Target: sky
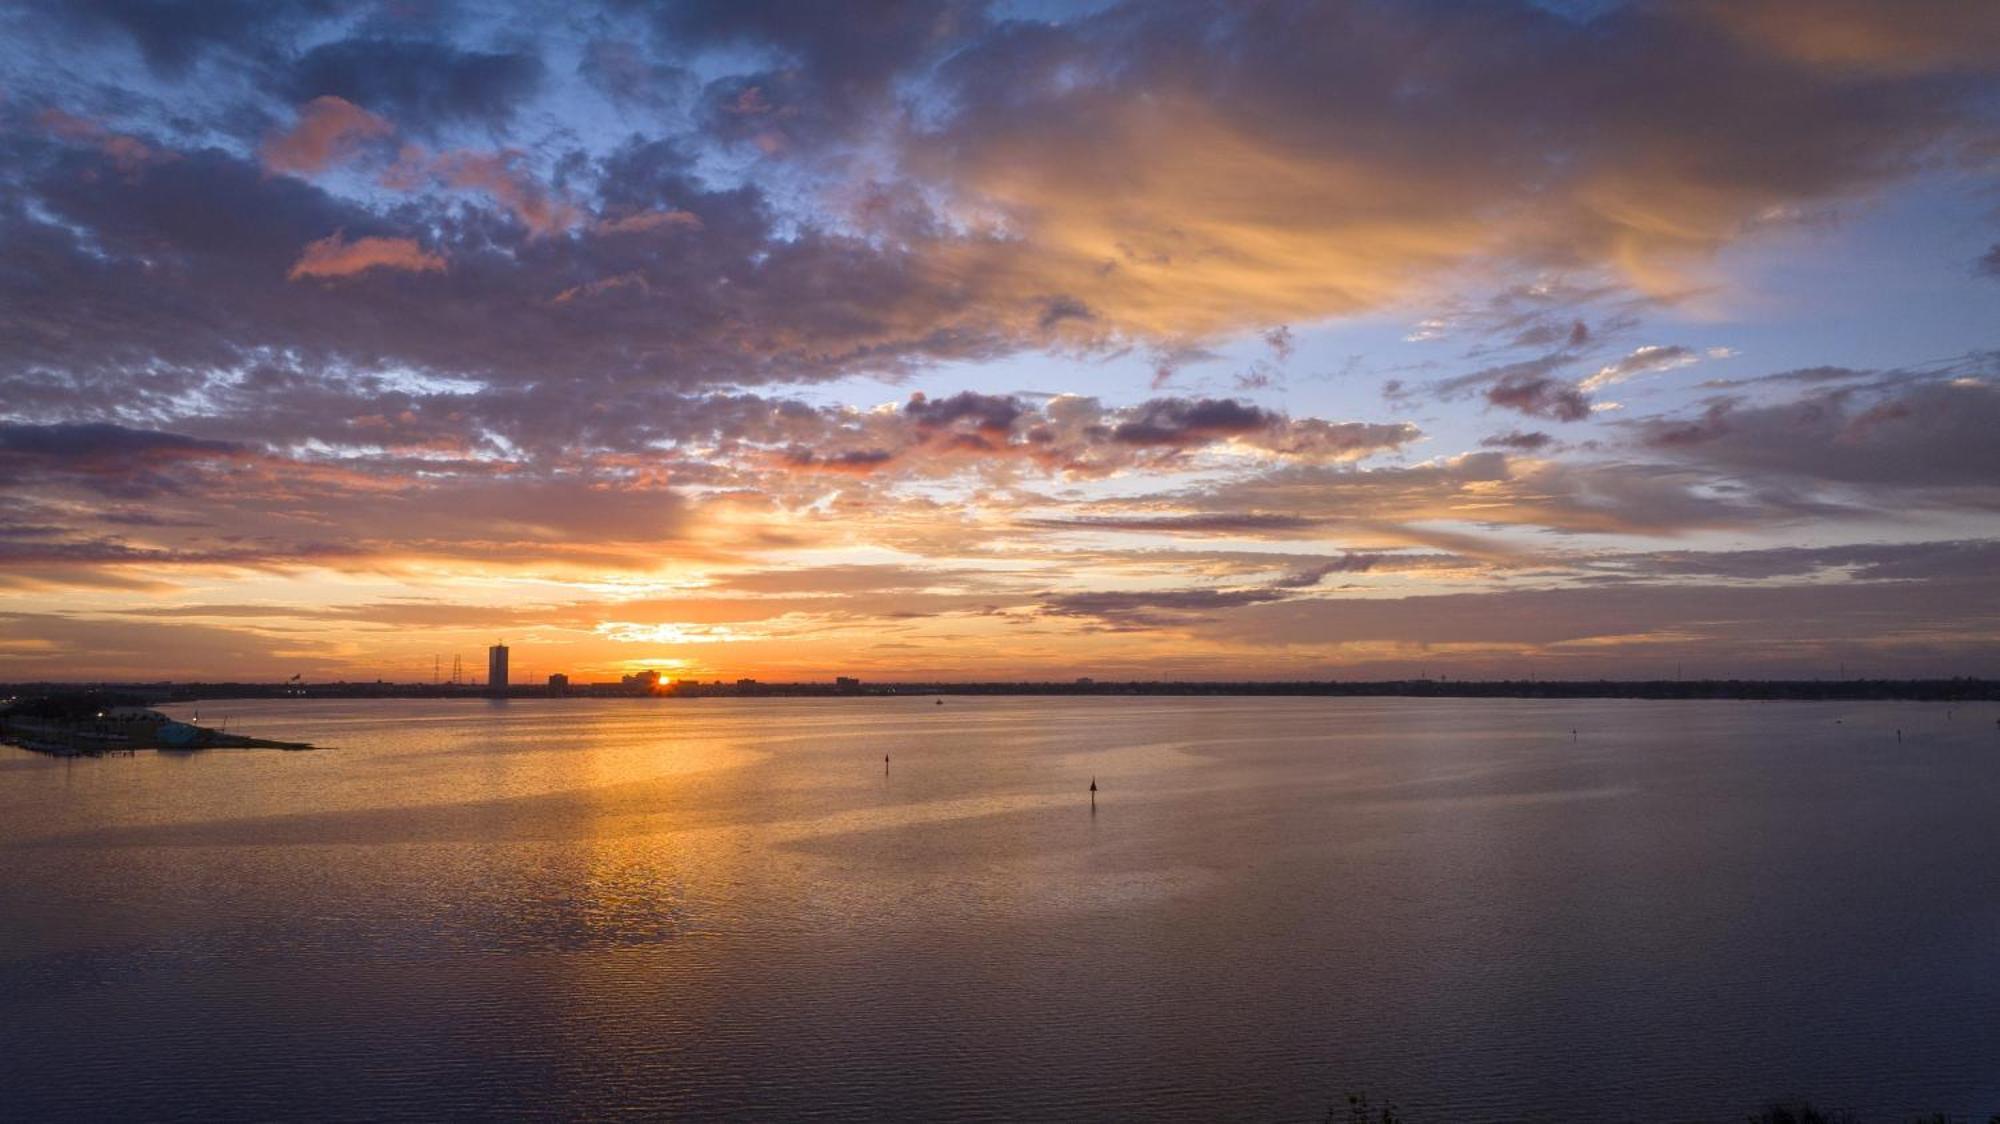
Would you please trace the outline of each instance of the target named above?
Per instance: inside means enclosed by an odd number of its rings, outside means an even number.
[[[428,680],[506,640],[515,676],[930,680],[2000,676],[2000,5],[1942,0],[1112,2],[602,3],[0,1],[0,679]]]

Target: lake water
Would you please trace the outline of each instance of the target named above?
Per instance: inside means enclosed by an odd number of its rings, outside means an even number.
[[[1397,1101],[1416,1124],[1472,1120],[1738,1120],[1773,1097],[1802,1096],[1876,1117],[2000,1110],[2000,707],[1927,704],[1329,699],[907,698],[806,700],[282,701],[201,704],[203,719],[255,735],[317,742],[322,752],[222,751],[63,761],[0,748],[0,1119],[585,1117],[1316,1120],[1349,1089]]]

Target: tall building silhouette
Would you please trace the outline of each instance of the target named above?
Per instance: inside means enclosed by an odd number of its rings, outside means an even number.
[[[495,692],[503,692],[508,688],[509,672],[508,668],[509,650],[504,644],[497,644],[489,647],[489,659],[487,681],[488,688]]]

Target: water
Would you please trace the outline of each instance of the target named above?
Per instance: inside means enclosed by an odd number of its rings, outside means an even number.
[[[1414,1120],[1737,1120],[1771,1098],[1800,1095],[1876,1117],[2000,1111],[2000,707],[1882,704],[1314,699],[927,699],[265,702],[202,706],[246,733],[329,745],[323,752],[232,751],[61,761],[0,749],[0,1119],[611,1117],[1316,1120],[1349,1089],[1396,1100]]]

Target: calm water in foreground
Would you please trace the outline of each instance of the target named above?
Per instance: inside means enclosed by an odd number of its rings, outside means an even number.
[[[0,748],[0,1119],[543,1117],[1313,1119],[1349,1088],[1395,1098],[1415,1119],[1735,1120],[1770,1098],[1795,1094],[1872,1114],[2000,1111],[2000,707],[1943,705],[1254,699],[825,700],[203,703],[204,720],[330,748],[58,761]]]

